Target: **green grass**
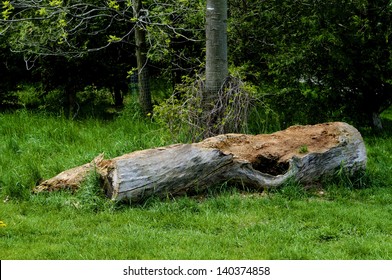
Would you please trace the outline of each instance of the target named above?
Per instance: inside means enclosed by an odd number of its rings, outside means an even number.
[[[390,152],[392,148],[391,131],[387,121],[386,131],[377,135],[367,132],[365,137],[368,153],[368,171],[359,184],[341,178],[316,189],[305,191],[295,184],[289,184],[282,189],[261,194],[248,193],[225,186],[199,198],[185,197],[167,201],[149,200],[143,205],[130,207],[126,205],[115,204],[105,199],[97,187],[97,178],[92,173],[79,192],[73,195],[65,192],[31,195],[30,190],[39,180],[53,176],[65,169],[88,162],[103,151],[108,158],[136,150],[169,144],[169,134],[153,123],[127,116],[108,122],[94,120],[72,121],[63,118],[21,111],[14,114],[0,114],[0,218],[7,226],[0,228],[0,259],[392,259],[392,157]]]
[[[0,186],[9,191],[11,195],[18,193],[23,196],[25,194],[19,190],[24,188],[29,190],[40,178],[48,178],[64,170],[90,161],[99,154],[103,152],[107,159],[125,153],[154,146],[160,146],[168,143],[159,128],[151,122],[145,122],[136,118],[132,119],[120,118],[113,122],[103,122],[98,120],[70,121],[62,117],[53,117],[40,114],[33,114],[26,111],[22,111],[12,114],[0,114]]]

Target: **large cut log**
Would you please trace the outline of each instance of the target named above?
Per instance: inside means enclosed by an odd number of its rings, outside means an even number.
[[[350,176],[366,169],[366,152],[363,140],[359,132],[353,126],[340,122],[335,122],[308,126],[292,126],[285,130],[270,134],[255,135],[237,134],[226,134],[206,139],[202,142],[190,144],[179,144],[158,148],[138,151],[105,161],[100,155],[90,163],[63,172],[36,187],[34,191],[51,190],[65,188],[77,188],[91,170],[96,169],[102,178],[103,186],[108,196],[114,200],[127,200],[131,202],[137,202],[152,196],[162,197],[185,194],[190,191],[203,190],[215,185],[228,181],[242,184],[259,190],[278,187],[290,180],[295,180],[304,184],[311,184],[334,174],[337,169],[343,168]]]

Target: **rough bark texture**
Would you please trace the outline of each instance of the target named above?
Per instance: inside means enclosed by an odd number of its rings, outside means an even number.
[[[207,0],[206,15],[206,89],[206,93],[214,97],[222,85],[228,74],[227,45],[227,0]]]
[[[152,103],[150,90],[149,85],[149,76],[147,64],[147,59],[146,55],[147,51],[146,40],[146,32],[143,26],[138,25],[135,29],[135,34],[136,54],[138,73],[138,84],[139,98],[141,106],[145,115],[152,112]],[[142,10],[142,0],[133,0],[134,13],[134,17],[137,18],[141,17],[140,13]]]
[[[160,197],[184,194],[189,191],[205,189],[214,185],[229,181],[240,183],[244,185],[262,190],[277,187],[292,179],[305,184],[310,184],[318,181],[324,177],[333,175],[338,168],[344,168],[349,174],[353,174],[366,168],[366,152],[363,140],[359,132],[353,127],[345,123],[337,122],[308,126],[294,126],[282,131],[266,135],[225,134],[206,139],[202,142],[191,144],[178,144],[165,147],[134,152],[109,160],[103,160],[102,156],[97,157],[93,162],[64,172],[38,186],[35,191],[59,189],[64,187],[73,188],[77,187],[90,170],[96,169],[100,174],[108,197],[115,200],[128,200],[132,202],[137,202],[154,195]]]

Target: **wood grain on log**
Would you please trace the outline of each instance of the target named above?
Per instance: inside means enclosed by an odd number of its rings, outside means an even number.
[[[206,139],[202,142],[190,144],[178,144],[160,148],[138,151],[108,160],[97,157],[93,162],[64,172],[36,187],[36,191],[59,189],[67,186],[73,188],[77,187],[89,171],[95,168],[102,177],[107,196],[115,200],[128,200],[132,202],[137,202],[151,196],[161,197],[184,194],[189,191],[206,189],[214,185],[229,181],[238,183],[261,190],[280,186],[289,180],[296,180],[305,184],[316,182],[324,177],[331,176],[340,168],[344,168],[349,174],[353,174],[366,168],[366,152],[364,143],[360,133],[353,127],[343,122],[335,122],[308,126],[294,126],[282,131],[271,134],[258,135],[230,134],[221,135]]]

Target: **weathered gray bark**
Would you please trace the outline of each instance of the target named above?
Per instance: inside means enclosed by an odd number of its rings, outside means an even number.
[[[227,45],[227,0],[207,0],[206,15],[206,80],[205,91],[210,96],[216,94],[222,85],[228,74]]]
[[[192,144],[178,144],[165,147],[134,152],[109,160],[104,160],[99,156],[91,163],[64,172],[38,186],[35,191],[58,189],[66,187],[73,188],[77,187],[90,170],[96,169],[102,177],[107,196],[115,200],[127,200],[133,202],[137,202],[152,196],[164,197],[183,194],[189,191],[202,190],[227,181],[235,182],[261,190],[280,186],[289,180],[295,180],[305,184],[311,184],[334,174],[337,169],[343,168],[351,175],[366,168],[366,152],[363,140],[359,132],[353,127],[345,123],[336,122],[311,126],[296,126],[268,135],[227,134],[209,138],[201,142]]]

